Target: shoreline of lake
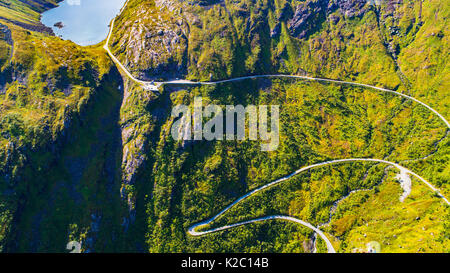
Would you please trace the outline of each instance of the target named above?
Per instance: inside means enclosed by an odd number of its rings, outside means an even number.
[[[117,15],[125,2],[125,0],[80,0],[78,5],[76,1],[64,0],[56,7],[42,13],[41,19],[41,23],[52,29],[55,35],[66,40],[70,40],[79,45],[86,46],[98,44],[106,38],[108,34],[110,21]]]

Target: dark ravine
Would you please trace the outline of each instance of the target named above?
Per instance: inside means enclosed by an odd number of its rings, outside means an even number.
[[[120,227],[122,211],[121,203],[118,195],[120,184],[121,135],[118,125],[123,86],[120,75],[115,68],[100,82],[81,112],[68,114],[65,122],[66,126],[55,140],[43,147],[35,149],[20,147],[25,159],[17,187],[27,181],[34,181],[35,185],[15,192],[19,201],[11,225],[10,233],[7,237],[5,252],[66,252],[65,247],[70,234],[62,231],[72,222],[83,224],[88,231],[83,243],[83,249],[88,252],[94,252],[116,251],[121,249],[122,228]],[[40,170],[35,170],[34,153],[48,153],[52,154],[46,165],[41,166]],[[56,215],[66,215],[58,218],[68,222],[56,224],[62,229],[56,231],[48,230],[48,225]],[[92,187],[97,197],[87,203],[82,190],[87,187]],[[77,155],[79,149],[86,149],[90,152]],[[90,174],[94,169],[96,174]],[[99,194],[105,195],[100,198]]]
[[[28,30],[42,33],[53,36],[55,35],[53,30],[52,29],[52,28],[46,26],[41,23],[26,23],[18,21],[5,18],[0,16],[0,20],[3,20],[11,23],[21,27]]]

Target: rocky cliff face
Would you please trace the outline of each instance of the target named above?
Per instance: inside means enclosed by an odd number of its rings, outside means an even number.
[[[17,144],[11,140],[2,174],[8,185],[0,195],[2,201],[8,204],[9,215],[11,215],[8,232],[2,244],[6,252],[65,252],[65,245],[71,240],[82,242],[84,252],[112,250],[120,246],[118,234],[122,234],[122,208],[120,198],[118,194],[120,186],[120,158],[121,152],[120,130],[118,123],[121,100],[121,88],[120,76],[117,70],[112,70],[99,84],[81,107],[80,111],[75,111],[68,106],[64,112],[63,126],[52,141],[34,148],[27,143]],[[36,154],[46,157],[44,163]],[[95,200],[88,201],[95,195]]]
[[[177,86],[152,93],[126,78],[124,82],[103,50],[95,47],[83,48],[62,40],[22,29],[20,24],[4,19],[0,25],[0,42],[3,64],[11,64],[0,75],[0,152],[0,251],[63,251],[68,240],[82,241],[84,251],[255,251],[256,241],[268,251],[312,251],[311,234],[301,232],[293,241],[267,236],[284,231],[275,226],[253,227],[243,235],[236,231],[199,240],[186,236],[186,227],[210,216],[250,190],[292,172],[295,167],[339,157],[393,157],[400,160],[437,149],[434,165],[424,161],[414,165],[442,186],[447,184],[445,139],[440,124],[422,110],[392,96],[339,85],[277,80],[245,81],[231,84],[191,88]],[[449,113],[446,104],[448,64],[441,56],[448,56],[448,9],[437,0],[421,1],[278,0],[200,1],[159,0],[155,1],[130,0],[126,9],[116,20],[110,47],[123,64],[138,78],[150,80],[185,78],[196,80],[213,80],[255,74],[287,73],[341,79],[383,86],[423,98],[445,115]],[[170,137],[171,108],[181,103],[189,105],[198,93],[217,104],[287,104],[282,116],[283,134],[280,151],[269,154],[261,153],[254,143],[204,142],[178,143]],[[294,195],[263,199],[254,211],[245,208],[245,213],[273,212],[275,207],[318,224],[329,218],[326,208],[350,188],[377,182],[385,176],[383,167],[376,176],[363,166],[335,171],[331,169],[311,175],[316,180],[306,184],[307,177],[293,189]],[[354,215],[345,215],[344,220],[334,222],[328,231],[344,241],[360,220],[365,230],[367,219],[356,219]],[[50,1],[23,1],[39,11],[52,5]],[[8,55],[13,47],[17,48],[14,59]],[[242,220],[241,214],[229,219]],[[282,205],[278,204],[288,199],[292,201]]]
[[[308,1],[299,4],[296,8],[295,12],[292,18],[288,21],[289,27],[290,32],[293,36],[301,39],[306,37],[308,33],[312,31],[318,27],[323,19],[326,13],[325,6],[328,1]]]
[[[160,79],[193,78],[206,80],[224,78],[252,73],[267,73],[281,71],[297,72],[285,62],[296,62],[299,56],[293,56],[297,43],[308,40],[310,35],[320,33],[326,29],[329,22],[336,25],[341,18],[346,21],[356,17],[361,17],[370,11],[376,10],[376,6],[364,0],[353,1],[336,0],[281,1],[276,3],[260,1],[256,4],[247,1],[211,3],[207,5],[197,2],[171,1],[156,1],[144,2],[133,0],[129,3],[133,8],[127,9],[117,20],[112,43],[114,52],[125,65],[137,76],[143,79]]]
[[[370,6],[366,0],[358,0],[354,1],[350,0],[314,0],[310,1],[301,2],[296,6],[294,14],[288,22],[289,28],[291,35],[300,39],[304,38],[318,29],[324,20],[331,20],[335,25],[340,18],[334,13],[337,12],[347,18],[351,18],[356,16],[360,16],[366,12],[370,7]]]
[[[0,7],[4,8],[4,11],[2,12],[3,16],[0,16],[0,19],[13,24],[32,31],[40,32],[51,35],[55,35],[52,29],[42,24],[39,20],[40,13],[57,6],[57,4],[63,0],[20,0],[16,2],[6,1],[0,2]],[[19,18],[21,13],[22,13],[24,19],[20,20]]]

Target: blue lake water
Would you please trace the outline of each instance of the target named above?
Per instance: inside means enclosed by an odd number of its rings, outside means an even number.
[[[65,0],[57,7],[47,11],[42,14],[41,22],[45,25],[52,28],[56,35],[68,40],[70,40],[80,45],[84,46],[96,44],[100,42],[106,38],[109,30],[108,26],[110,22],[119,12],[126,0]],[[54,23],[62,22],[63,28],[54,27]]]

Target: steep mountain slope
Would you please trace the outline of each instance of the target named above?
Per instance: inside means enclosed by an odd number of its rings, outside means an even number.
[[[289,81],[274,82],[247,82],[199,88],[166,88],[158,98],[149,95],[137,86],[129,91],[125,110],[132,115],[123,134],[128,156],[123,162],[125,175],[134,179],[124,181],[137,227],[142,225],[143,218],[148,218],[147,243],[151,251],[310,251],[309,236],[289,239],[277,224],[261,224],[263,230],[254,232],[254,226],[194,239],[185,234],[187,227],[214,215],[228,204],[253,188],[285,175],[300,167],[334,158],[365,157],[389,159],[400,162],[423,175],[448,194],[448,140],[445,125],[409,101],[364,90],[364,95],[351,88],[328,85],[294,85]],[[448,58],[441,56],[443,50],[447,54],[448,42],[443,38],[436,41],[435,47],[426,46],[430,57],[442,60],[437,65],[442,68],[423,73],[420,62],[409,63],[415,74],[401,62],[408,46],[431,27],[440,26],[446,31],[445,18],[447,10],[437,1],[425,1],[422,6],[408,2],[377,1],[377,5],[359,1],[229,1],[215,3],[193,3],[170,1],[130,1],[124,11],[116,20],[111,45],[114,55],[139,79],[163,79],[184,78],[196,80],[216,80],[251,74],[282,73],[337,78],[393,88],[424,100],[448,117],[448,93],[442,78],[448,77]],[[169,110],[179,103],[191,104],[195,94],[219,105],[254,104],[281,104],[286,120],[281,123],[282,139],[278,150],[267,155],[259,153],[255,143],[204,143],[176,144],[168,133],[172,122]],[[336,185],[346,188],[338,193],[324,188],[320,194],[306,185],[305,193],[312,196],[308,206],[299,196],[289,201],[280,201],[281,211],[270,205],[261,213],[253,213],[243,209],[231,223],[266,215],[270,212],[284,212],[315,224],[327,222],[330,209],[335,201],[355,189],[368,189],[381,183],[387,192],[377,195],[379,188],[367,196],[379,202],[392,202],[384,207],[395,206],[403,207],[392,190],[385,187],[381,176],[366,184],[367,177],[359,180],[352,186]],[[446,205],[431,197],[437,206],[418,208],[423,217],[444,217],[434,225],[443,240],[441,245],[432,243],[420,251],[447,251],[448,239],[443,231],[448,222]],[[349,247],[346,237],[368,221],[375,221],[375,215],[390,214],[379,207],[379,211],[370,214],[363,220],[351,221],[345,226],[329,231],[341,246],[340,251],[352,251],[362,246]],[[435,10],[435,18],[428,17],[426,25],[412,19],[419,8],[425,14]],[[423,228],[407,216],[400,225],[409,226],[412,231]],[[402,243],[389,251],[402,251],[401,247],[416,250],[417,242]],[[443,83],[427,87],[412,79]],[[359,200],[351,211],[370,201],[367,197]],[[295,206],[303,203],[306,212],[297,215]],[[396,224],[383,231],[377,230],[380,234],[395,232]],[[353,173],[361,167],[349,164],[345,169]],[[391,31],[391,25],[403,27],[403,33]],[[288,247],[299,242],[304,241],[301,247]],[[402,39],[404,44],[396,46],[394,41]],[[257,201],[257,207],[271,202]],[[346,122],[338,115],[343,110]],[[292,209],[286,209],[290,201]]]
[[[50,34],[54,34],[53,33],[52,29],[48,27],[43,25],[40,21],[40,13],[51,8],[56,7],[58,2],[63,0],[2,0],[0,3],[0,19],[14,24],[26,29]]]
[[[111,236],[120,225],[120,200],[116,194],[120,182],[119,161],[121,149],[120,138],[120,129],[117,124],[123,87],[120,75],[104,51],[97,47],[82,48],[70,42],[29,30],[9,19],[2,19],[0,23],[2,33],[0,44],[2,48],[0,82],[0,159],[0,250],[14,252],[30,251],[37,252],[52,251],[63,252],[69,238],[88,241],[84,249],[113,250]],[[6,1],[6,8],[15,9],[23,19],[29,14],[38,16],[40,11],[53,6],[54,1]],[[38,20],[26,24],[38,25]]]
[[[111,41],[116,54],[137,75],[149,78],[165,78],[164,66],[175,62],[178,72],[177,76],[195,79],[218,79],[241,75],[279,72],[293,74],[297,73],[331,77],[339,75],[351,79],[359,79],[369,83],[385,84],[390,87],[399,86],[399,80],[391,77],[395,70],[394,63],[387,53],[378,29],[376,8],[363,1],[323,1],[244,1],[222,2],[205,6],[174,1],[130,1],[126,10],[116,21],[115,40]]]
[[[325,244],[309,229],[281,221],[268,221],[198,237],[188,235],[187,228],[212,217],[241,196],[258,187],[285,176],[304,166],[339,158],[376,158],[398,163],[422,176],[446,196],[450,197],[450,145],[447,126],[437,116],[422,105],[394,94],[349,85],[301,80],[264,78],[205,86],[163,85],[158,92],[151,92],[120,73],[101,46],[81,47],[53,36],[39,22],[39,12],[54,6],[57,1],[0,0],[0,252],[64,252],[68,241],[81,241],[83,251],[154,252],[299,252],[326,251]],[[413,1],[285,0],[189,1],[167,0],[130,0],[115,22],[109,47],[122,64],[136,77],[144,80],[185,79],[208,81],[248,75],[280,73],[339,79],[387,87],[412,96],[428,104],[449,120],[449,78],[448,4],[438,0]],[[321,227],[338,252],[366,251],[368,242],[378,241],[386,252],[448,252],[450,248],[449,228],[450,210],[444,201],[417,180],[412,179],[412,191],[402,203],[399,198],[404,193],[396,169],[384,164],[366,163],[346,163],[311,170],[249,198],[212,223],[212,228],[274,214],[289,215]],[[171,116],[172,108],[181,103],[193,107],[194,97],[202,96],[204,105],[280,105],[280,142],[277,150],[270,152],[261,152],[260,141],[175,141],[169,132],[176,119]]]

